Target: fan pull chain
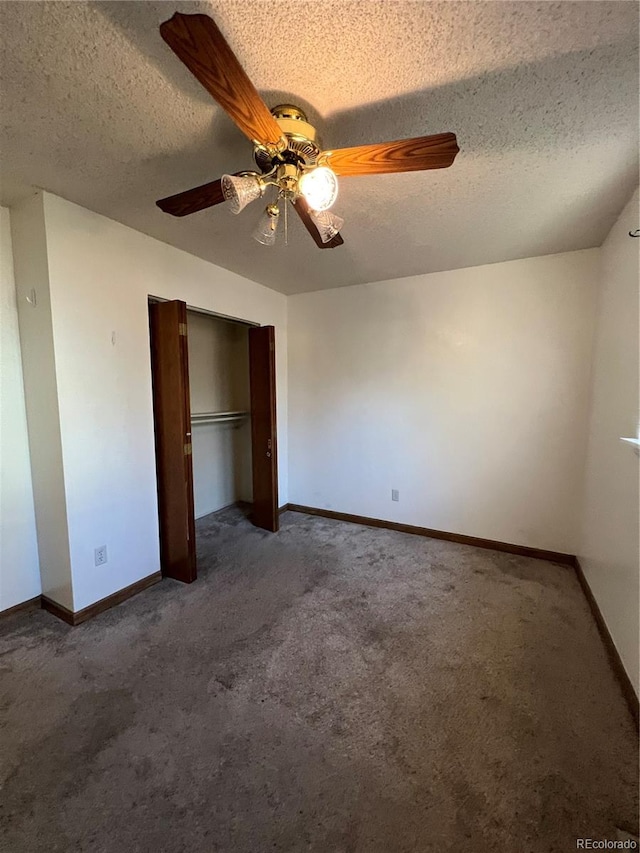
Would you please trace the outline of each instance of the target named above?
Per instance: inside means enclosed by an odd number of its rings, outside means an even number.
[[[284,200],[284,225],[285,245],[288,245],[288,200],[286,197]]]

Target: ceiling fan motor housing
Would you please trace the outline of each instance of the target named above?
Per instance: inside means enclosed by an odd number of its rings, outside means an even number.
[[[288,142],[288,146],[281,156],[287,162],[297,164],[314,165],[321,151],[321,143],[315,128],[309,123],[305,114],[300,108],[289,104],[281,104],[271,109],[272,114],[276,120]],[[256,147],[253,152],[256,163],[263,173],[270,171],[275,164],[277,158],[273,158],[264,148]]]

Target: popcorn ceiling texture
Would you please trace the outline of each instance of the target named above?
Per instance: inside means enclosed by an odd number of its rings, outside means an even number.
[[[373,281],[600,245],[638,180],[638,4],[634,2],[348,2],[219,2],[0,3],[1,201],[10,205],[38,186],[252,279],[288,293]],[[431,172],[343,179],[335,210],[345,218],[345,246],[334,251],[318,251],[295,217],[291,221],[289,244],[266,249],[249,238],[261,209],[253,204],[236,219],[222,206],[177,221],[156,209],[154,200],[252,165],[251,145],[163,42],[157,27],[175,11],[211,13],[269,106],[288,99],[307,109],[328,148],[448,131],[455,131],[462,151],[451,169]]]

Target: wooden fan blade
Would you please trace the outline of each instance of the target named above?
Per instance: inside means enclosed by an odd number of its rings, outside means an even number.
[[[156,201],[156,205],[165,212],[177,217],[188,215],[218,204],[225,201],[221,187],[221,179],[208,183]],[[237,175],[242,173],[233,173]]]
[[[320,234],[315,224],[311,218],[307,201],[300,195],[293,203],[296,210],[305,226],[319,248],[323,249],[336,247],[342,245],[344,241],[340,234],[335,235],[331,240],[325,243],[321,239]]]
[[[351,176],[390,173],[443,168],[451,166],[459,150],[454,133],[444,133],[430,136],[413,138],[392,142],[344,148],[326,152],[328,165],[338,176]]]
[[[209,16],[201,14],[186,15],[176,12],[171,19],[160,25],[161,36],[181,60],[226,112],[247,137],[264,145],[276,145],[282,136],[281,129],[260,96],[215,23]]]

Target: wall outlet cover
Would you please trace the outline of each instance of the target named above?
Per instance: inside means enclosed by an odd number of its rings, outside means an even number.
[[[391,497],[392,501],[399,501],[399,490],[395,489],[392,489],[391,493]]]
[[[99,566],[103,565],[107,563],[107,546],[103,545],[95,549],[94,554],[94,558],[95,566]]]

